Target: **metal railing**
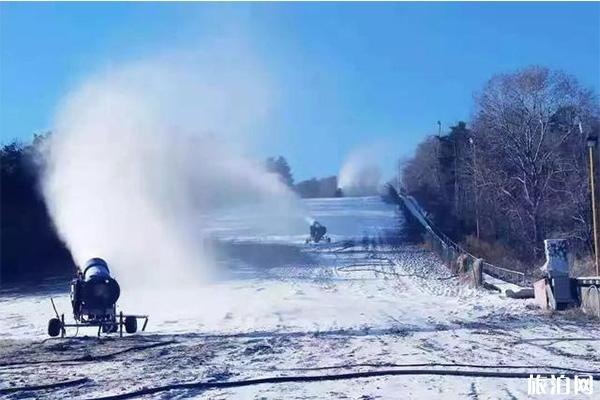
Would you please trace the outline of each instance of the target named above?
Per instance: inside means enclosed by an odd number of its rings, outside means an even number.
[[[493,265],[484,261],[483,264],[483,269],[485,273],[498,279],[508,282],[516,284],[522,286],[531,286],[532,283],[530,279],[524,272],[513,270],[506,268]]]
[[[478,258],[464,249],[453,241],[433,224],[419,204],[413,197],[400,195],[401,203],[415,218],[425,228],[425,240],[432,250],[450,269],[454,268],[454,264],[457,260],[459,255],[463,254],[466,258],[465,263],[470,270]],[[482,263],[483,272],[495,278],[521,286],[526,286],[531,285],[531,281],[525,273],[507,268],[496,266],[484,261]]]

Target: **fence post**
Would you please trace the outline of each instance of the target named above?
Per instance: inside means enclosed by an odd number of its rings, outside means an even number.
[[[474,287],[481,287],[483,284],[483,259],[479,258],[478,258],[473,261],[472,269],[473,277],[473,283]]]

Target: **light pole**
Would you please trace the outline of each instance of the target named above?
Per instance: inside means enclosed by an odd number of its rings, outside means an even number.
[[[593,228],[594,252],[594,258],[596,270],[596,275],[600,277],[600,269],[598,253],[598,244],[597,221],[597,214],[595,194],[595,179],[594,164],[593,157],[594,149],[597,145],[598,139],[596,136],[589,135],[587,139],[587,144],[589,157],[590,179],[591,201]],[[582,131],[581,124],[579,124],[579,129],[581,133]]]
[[[473,159],[473,179],[475,198],[475,205],[476,227],[476,236],[479,241],[480,235],[479,221],[478,208],[478,200],[477,175],[476,177],[477,171],[476,156],[474,140],[470,136],[469,141],[472,147]]]

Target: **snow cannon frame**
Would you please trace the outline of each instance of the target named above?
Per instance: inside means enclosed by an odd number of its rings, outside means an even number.
[[[309,228],[310,234],[309,238],[306,239],[306,244],[309,244],[311,242],[318,243],[322,240],[328,243],[331,243],[331,239],[327,234],[326,236],[327,231],[326,227],[315,220],[312,223]]]
[[[120,295],[120,288],[116,280],[111,275],[107,264],[102,258],[92,258],[86,264],[83,270],[79,269],[76,278],[72,280],[70,296],[75,323],[65,323],[64,313],[59,315],[53,299],[51,301],[56,318],[51,318],[48,323],[48,333],[50,337],[65,336],[67,327],[76,327],[78,332],[79,327],[98,327],[98,337],[103,333],[113,333],[118,331],[121,337],[123,333],[123,327],[127,333],[134,334],[137,330],[137,319],[144,319],[142,330],[144,332],[148,322],[148,315],[125,315],[122,311],[117,314],[116,309],[116,302]]]

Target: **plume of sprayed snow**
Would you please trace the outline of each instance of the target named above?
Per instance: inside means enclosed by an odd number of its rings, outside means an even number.
[[[373,195],[377,194],[380,186],[381,174],[381,170],[378,164],[377,148],[374,146],[367,146],[354,151],[347,157],[339,173],[338,183],[345,196],[360,196]]]
[[[268,81],[260,68],[246,55],[237,51],[232,54],[210,54],[146,60],[111,69],[93,77],[68,95],[56,116],[55,129],[47,154],[43,192],[55,225],[79,265],[95,255],[105,258],[123,285],[186,284],[204,281],[211,273],[211,252],[205,240],[207,221],[218,210],[243,204],[249,214],[248,206],[254,204],[264,213],[263,220],[275,225],[297,219],[302,223],[303,215],[293,194],[275,177],[243,154],[250,141],[249,133],[268,115],[271,94]]]

